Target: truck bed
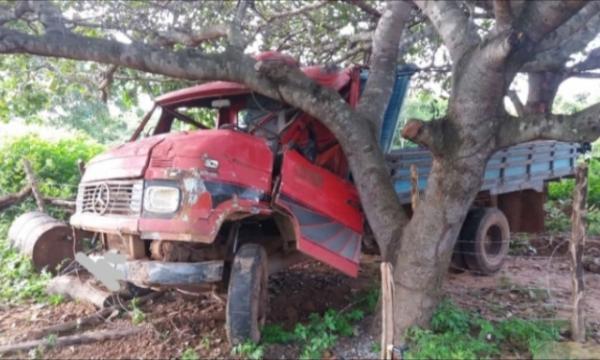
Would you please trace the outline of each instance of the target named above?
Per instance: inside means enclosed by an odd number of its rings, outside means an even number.
[[[544,191],[544,183],[550,181],[574,175],[574,170],[578,153],[579,144],[553,141],[535,141],[518,145],[501,150],[495,153],[488,162],[481,191],[488,191],[494,195],[530,189],[540,192]],[[395,189],[402,203],[407,205],[411,200],[411,191],[410,168],[413,163],[417,167],[419,176],[419,191],[425,191],[427,179],[431,169],[432,157],[430,151],[423,149],[411,148],[392,151],[385,156],[391,172]]]

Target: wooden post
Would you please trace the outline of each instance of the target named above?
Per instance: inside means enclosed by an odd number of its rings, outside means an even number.
[[[585,342],[585,322],[582,303],[584,294],[583,267],[582,263],[583,251],[586,240],[586,225],[588,180],[588,169],[587,164],[579,164],[576,168],[576,181],[573,199],[572,224],[572,234],[569,245],[570,259],[570,265],[572,276],[572,298],[573,308],[571,318],[571,334],[574,341],[581,342]]]
[[[45,212],[44,200],[41,194],[37,185],[37,180],[33,171],[31,165],[27,159],[23,159],[23,163],[27,178],[31,187],[32,191],[38,207],[38,211]]]
[[[83,160],[82,159],[78,159],[77,162],[78,169],[81,176],[83,176],[85,171],[85,164]]]
[[[411,180],[411,204],[413,213],[415,212],[417,208],[420,201],[419,184],[419,179],[418,170],[415,164],[411,164],[410,166]]]
[[[393,297],[394,289],[392,267],[390,263],[386,262],[382,262],[380,267],[381,271],[381,294],[382,316],[382,327],[381,350],[381,360],[392,360],[393,342],[393,331],[394,326],[393,319],[394,319],[393,312]]]

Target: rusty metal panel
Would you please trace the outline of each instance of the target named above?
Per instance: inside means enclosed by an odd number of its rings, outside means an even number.
[[[485,172],[481,191],[489,191],[492,195],[516,192],[523,190],[534,190],[542,193],[546,182],[573,175],[579,144],[553,141],[534,141],[500,150],[493,154],[489,160]],[[420,176],[419,187],[421,191],[425,190],[427,178],[431,169],[432,157],[428,150],[422,149],[403,149],[393,151],[385,156],[400,201],[404,204],[410,203],[410,173],[409,169],[412,164],[417,166]]]
[[[139,261],[128,261],[121,264],[117,264],[117,269],[123,273],[126,280],[140,286],[162,285],[165,286],[175,286],[196,285],[211,282],[217,282],[221,280],[223,275],[224,261],[186,262]]]

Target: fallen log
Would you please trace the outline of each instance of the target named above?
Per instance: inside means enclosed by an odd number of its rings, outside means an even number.
[[[0,346],[0,354],[12,353],[21,351],[25,351],[39,347],[59,347],[92,343],[106,340],[117,339],[139,333],[143,331],[146,327],[136,327],[132,328],[119,330],[107,330],[91,332],[86,332],[81,334],[62,337],[28,341],[20,343]]]
[[[36,177],[31,165],[27,159],[23,159],[23,164],[27,178],[38,207],[39,212],[45,212],[45,207],[44,200],[39,190]]]
[[[22,202],[31,195],[31,186],[25,186],[22,190],[17,193],[5,195],[0,197],[0,212],[14,205],[16,205]]]
[[[94,286],[88,281],[82,281],[79,277],[64,275],[56,277],[49,281],[46,289],[49,294],[56,294],[65,296],[73,299],[86,301],[93,304],[99,308],[103,308],[113,305],[115,296],[110,292],[98,288]]]
[[[17,205],[26,200],[30,196],[32,195],[32,190],[31,186],[27,185],[22,190],[17,193],[9,194],[0,197],[0,212],[7,209],[12,206]],[[70,211],[74,211],[76,207],[76,203],[75,201],[56,198],[48,197],[42,197],[43,201],[51,205],[63,208]]]
[[[35,330],[26,335],[28,339],[39,339],[52,334],[58,334],[58,335],[80,329],[86,326],[96,325],[101,323],[116,310],[118,310],[122,306],[117,304],[101,309],[93,314],[60,324],[58,324]],[[163,292],[153,292],[144,296],[137,298],[137,305],[140,306],[151,300],[155,299],[164,294]]]
[[[75,201],[66,200],[57,198],[45,197],[44,196],[44,201],[52,205],[65,208],[69,210],[75,210],[76,205]]]

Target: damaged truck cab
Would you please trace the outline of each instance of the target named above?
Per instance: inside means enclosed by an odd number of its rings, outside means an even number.
[[[235,344],[248,338],[258,342],[266,308],[267,275],[302,259],[302,253],[319,260],[351,276],[357,276],[364,222],[357,192],[351,181],[347,162],[340,145],[331,132],[318,120],[292,107],[254,92],[241,84],[217,81],[200,85],[163,95],[156,100],[154,109],[145,117],[129,142],[96,157],[88,164],[79,188],[76,212],[69,221],[74,227],[97,233],[102,241],[104,250],[114,250],[126,256],[128,260],[116,266],[122,269],[125,280],[144,287],[185,287],[220,281],[228,284],[227,331],[230,341]],[[329,70],[319,67],[302,68],[306,75],[321,85],[335,89],[354,107],[357,103],[366,72],[357,67],[341,70]],[[291,58],[268,52],[263,58],[294,64]]]
[[[230,343],[236,344],[248,339],[258,341],[266,313],[268,275],[303,259],[306,254],[350,276],[357,276],[362,243],[369,244],[365,231],[365,220],[343,151],[333,134],[317,119],[280,101],[263,96],[240,84],[218,81],[199,85],[167,94],[156,99],[154,109],[145,116],[129,142],[96,157],[88,165],[79,188],[76,212],[69,221],[74,227],[95,233],[102,243],[102,251],[116,251],[128,259],[114,266],[126,281],[142,287],[168,287],[188,289],[208,284],[221,284],[228,287],[226,328]],[[537,141],[501,150],[490,157],[480,191],[463,225],[452,260],[455,267],[486,275],[499,271],[508,252],[511,231],[538,232],[544,228],[544,197],[547,182],[573,175],[579,145],[549,141]],[[416,148],[389,151],[412,70],[405,68],[398,70],[379,136],[399,201],[411,213],[411,197],[415,190],[424,191],[432,164],[432,156],[426,149]],[[341,70],[307,66],[301,70],[317,84],[336,90],[352,108],[356,105],[368,76],[368,69],[356,67]],[[257,60],[280,61],[297,67],[293,59],[272,52],[259,55]],[[413,169],[418,171],[420,180],[413,179]]]

